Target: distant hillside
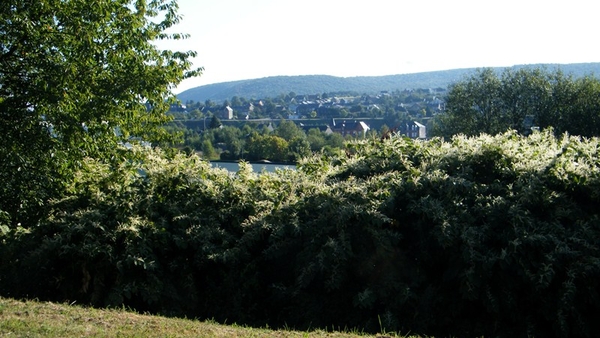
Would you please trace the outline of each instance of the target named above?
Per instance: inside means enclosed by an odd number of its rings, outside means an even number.
[[[234,96],[259,99],[259,98],[276,97],[281,94],[286,94],[293,92],[300,95],[340,92],[355,92],[361,94],[373,94],[385,90],[390,91],[417,88],[445,88],[450,84],[457,81],[474,72],[477,68],[462,69],[382,76],[338,77],[324,75],[278,76],[213,84],[201,86],[184,91],[177,96],[184,103],[188,101],[202,102],[208,99],[219,102],[230,99]],[[598,63],[557,64],[518,65],[512,68],[533,67],[545,67],[552,72],[558,67],[564,72],[578,77],[591,74],[600,75],[600,62]],[[506,67],[496,67],[495,70],[502,71]]]

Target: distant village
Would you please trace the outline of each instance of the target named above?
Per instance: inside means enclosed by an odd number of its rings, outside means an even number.
[[[199,129],[205,129],[207,116],[213,115],[218,117],[224,125],[232,125],[241,126],[246,121],[267,125],[271,130],[280,119],[290,120],[306,131],[316,128],[325,133],[338,133],[344,136],[350,135],[359,136],[364,135],[370,130],[379,130],[384,125],[398,133],[413,139],[427,139],[427,121],[445,110],[445,103],[442,99],[446,93],[446,88],[406,90],[391,92],[383,91],[375,95],[362,95],[358,96],[344,95],[299,95],[282,97],[275,99],[246,100],[235,98],[220,105],[206,103],[189,103],[173,106],[171,110],[176,113],[176,118],[185,121]],[[203,125],[198,124],[199,120],[203,120]]]

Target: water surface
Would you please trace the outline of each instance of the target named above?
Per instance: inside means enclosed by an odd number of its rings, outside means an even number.
[[[296,169],[296,166],[291,164],[284,164],[262,163],[250,163],[252,167],[254,172],[259,173],[264,170],[267,172],[275,172],[276,168],[285,169]],[[211,165],[214,167],[223,168],[231,172],[237,172],[239,169],[239,164],[236,162],[231,162],[211,161]]]

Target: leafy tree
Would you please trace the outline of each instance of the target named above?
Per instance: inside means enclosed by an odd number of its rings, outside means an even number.
[[[215,115],[213,115],[209,124],[209,128],[212,129],[216,129],[222,126],[222,124],[219,118]]]
[[[363,106],[360,104],[356,105],[355,105],[350,108],[350,112],[357,114],[358,113],[362,112],[364,110],[364,106]]]
[[[231,126],[225,126],[214,130],[215,135],[215,139],[214,144],[220,143],[224,145],[224,152],[220,154],[222,159],[227,160],[238,159],[242,154],[242,150],[244,143],[241,129]]]
[[[278,136],[274,135],[270,135],[265,137],[267,142],[265,150],[266,150],[265,157],[273,161],[282,162],[287,160],[288,150],[288,146],[289,148],[288,142],[284,139]]]
[[[317,128],[313,128],[308,131],[307,140],[309,142],[311,150],[314,151],[318,151],[322,149],[326,144],[325,135]]]
[[[171,89],[185,78],[198,75],[202,69],[191,70],[190,58],[196,53],[164,50],[159,49],[154,42],[161,39],[183,39],[187,35],[166,32],[180,20],[176,1],[97,0],[92,4],[78,0],[4,0],[0,6],[0,130],[3,140],[0,150],[0,179],[3,183],[0,189],[0,209],[8,212],[13,223],[34,224],[37,212],[41,210],[48,200],[59,195],[65,182],[83,157],[89,156],[110,158],[119,143],[137,140],[160,141],[169,135],[160,126],[170,118],[165,114],[175,99]]]
[[[252,133],[248,139],[246,143],[246,153],[248,160],[253,161],[257,160],[264,159],[264,148],[263,150],[264,145],[262,141],[267,136],[257,133]]]
[[[325,137],[328,146],[335,148],[343,148],[345,143],[344,138],[341,134],[337,133],[332,133],[328,135]]]
[[[268,98],[264,100],[264,106],[263,106],[265,114],[270,114],[274,112],[276,105],[273,101],[272,99]]]
[[[248,160],[260,160],[267,159],[273,161],[281,162],[286,161],[289,147],[288,142],[284,139],[275,135],[262,135],[254,132],[247,141]]]
[[[280,137],[288,141],[298,138],[302,139],[306,137],[304,131],[300,128],[293,122],[289,120],[281,120],[279,124],[275,130],[275,134]]]
[[[200,135],[197,131],[188,129],[185,129],[184,134],[184,144],[191,147],[196,150],[200,149],[202,143],[202,139]]]
[[[500,101],[501,82],[492,68],[478,70],[474,75],[463,81],[451,85],[446,102],[447,112],[442,118],[443,129],[441,132],[443,136],[450,136],[458,133],[462,133],[468,135],[475,135],[481,133],[495,134],[507,128],[506,124],[502,122],[503,117],[501,113],[502,105]]]
[[[289,152],[288,156],[290,161],[296,162],[300,158],[308,157],[311,153],[311,146],[306,137],[302,138],[296,138],[292,139],[289,143]]]
[[[549,72],[543,68],[525,68],[517,69],[507,68],[499,75],[491,69],[478,70],[475,74],[451,86],[446,100],[446,113],[437,115],[432,134],[447,137],[457,134],[474,135],[481,133],[496,134],[512,129],[527,133],[532,124],[544,128],[552,127],[557,134],[568,133],[589,137],[600,135],[600,120],[598,113],[600,109],[600,80],[591,76],[575,78],[571,75],[566,75],[560,70]]]
[[[241,131],[245,138],[246,137],[250,136],[251,133],[256,132],[257,126],[257,124],[253,123],[246,123],[242,126]]]
[[[390,128],[385,124],[383,124],[380,129],[380,134],[383,135],[388,135],[390,132]]]
[[[203,117],[203,113],[198,109],[196,108],[191,111],[188,116],[189,116],[189,118],[193,120],[202,118]]]
[[[568,93],[567,104],[554,104],[561,107],[559,111],[554,114],[559,116],[559,121],[565,124],[556,123],[560,126],[558,132],[565,131],[571,134],[580,135],[589,137],[594,136],[600,136],[600,80],[591,76],[575,79],[573,86],[574,91]],[[553,98],[557,97],[556,94]]]
[[[231,103],[230,101],[231,106],[236,107],[241,106],[242,104],[242,102],[238,96],[233,96],[231,99]]]
[[[217,157],[217,153],[209,139],[206,139],[202,142],[201,146],[202,154],[204,158],[209,160]]]

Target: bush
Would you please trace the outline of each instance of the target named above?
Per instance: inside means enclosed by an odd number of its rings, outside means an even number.
[[[53,203],[52,216],[35,228],[2,231],[0,294],[67,300],[102,306],[131,306],[139,310],[249,324],[279,326],[287,325],[300,329],[329,326],[362,328],[367,331],[392,330],[428,335],[489,336],[596,336],[600,331],[595,315],[599,310],[600,257],[598,140],[564,136],[557,139],[549,130],[524,137],[512,132],[496,136],[456,137],[448,142],[437,139],[424,142],[394,137],[384,141],[367,140],[348,144],[347,151],[303,160],[296,171],[256,174],[244,163],[235,175],[214,168],[194,156],[168,156],[157,150],[136,150],[143,161],[111,164],[88,160],[69,187],[69,196]]]

